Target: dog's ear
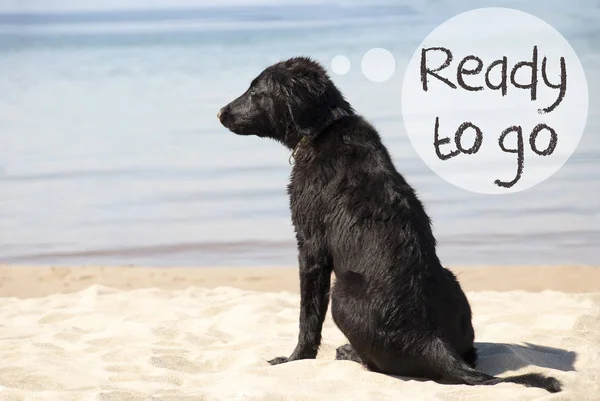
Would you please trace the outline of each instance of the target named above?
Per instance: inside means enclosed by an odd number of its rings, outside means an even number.
[[[308,77],[293,77],[289,83],[289,101],[288,106],[291,119],[298,133],[302,136],[312,136],[316,135],[324,129],[334,118],[332,113],[334,106],[331,101],[331,97],[329,93],[331,84],[319,77],[312,78]]]

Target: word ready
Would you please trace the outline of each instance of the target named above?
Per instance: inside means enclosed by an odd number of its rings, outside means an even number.
[[[557,91],[556,101],[544,108],[539,109],[540,114],[548,113],[554,110],[564,99],[567,89],[567,73],[565,57],[560,57],[559,62],[560,76],[550,78],[548,72],[548,59],[544,56],[540,63],[537,46],[533,46],[532,56],[531,60],[519,61],[513,65],[509,72],[507,55],[490,63],[483,74],[484,63],[479,57],[472,55],[466,56],[456,64],[456,69],[452,76],[450,67],[454,58],[451,50],[443,47],[437,47],[423,48],[421,52],[421,66],[420,71],[422,87],[426,93],[429,89],[429,76],[434,78],[453,89],[461,88],[468,91],[474,92],[486,89],[500,91],[503,97],[507,95],[509,83],[516,88],[529,90],[531,101],[536,101],[541,76],[543,84],[548,88]],[[440,65],[434,67],[429,65],[427,55],[432,52],[444,53],[445,61]],[[516,76],[519,70],[528,70],[528,82],[517,82]],[[501,77],[500,82],[492,82],[491,75],[498,69]],[[456,84],[451,81],[450,76],[456,79]],[[471,77],[479,75],[478,79]]]

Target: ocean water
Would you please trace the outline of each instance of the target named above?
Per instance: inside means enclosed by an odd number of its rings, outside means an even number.
[[[0,263],[25,264],[127,264],[205,266],[296,265],[296,251],[285,189],[289,177],[288,150],[271,141],[253,137],[238,137],[223,128],[216,119],[217,110],[244,91],[252,78],[270,63],[296,55],[308,55],[328,65],[333,57],[341,53],[351,60],[351,71],[345,76],[330,75],[355,108],[378,128],[399,170],[417,190],[433,221],[440,257],[446,265],[598,264],[600,259],[600,20],[600,5],[594,1],[567,2],[557,1],[487,1],[485,5],[514,7],[532,13],[552,24],[569,40],[586,70],[591,104],[586,129],[577,151],[560,171],[542,184],[520,193],[498,196],[474,194],[450,185],[434,174],[414,152],[401,120],[401,92],[404,69],[423,38],[441,22],[458,13],[483,5],[479,2],[380,2],[367,5],[322,2],[264,5],[249,4],[207,8],[39,14],[0,14]],[[390,50],[396,58],[396,72],[389,81],[377,84],[366,79],[359,68],[362,56],[374,46]]]

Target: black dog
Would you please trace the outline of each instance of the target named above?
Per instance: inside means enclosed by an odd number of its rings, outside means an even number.
[[[561,388],[558,379],[535,374],[498,378],[474,370],[476,356],[470,306],[455,276],[442,266],[436,254],[436,241],[432,233],[430,220],[413,189],[397,171],[376,130],[353,110],[319,64],[307,58],[298,57],[269,66],[254,80],[246,92],[219,111],[218,116],[224,126],[239,135],[254,135],[275,139],[292,150],[295,161],[288,190],[299,253],[301,297],[300,330],[297,346],[289,358],[281,357],[270,360],[272,364],[316,357],[329,300],[331,273],[335,271],[336,281],[331,291],[333,319],[350,343],[337,349],[337,358],[358,361],[373,371],[396,375],[430,378],[437,381],[473,385],[491,385],[503,382],[513,382],[557,392]]]

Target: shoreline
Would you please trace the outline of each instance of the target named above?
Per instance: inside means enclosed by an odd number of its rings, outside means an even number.
[[[35,298],[60,293],[73,293],[87,288],[93,285],[100,285],[125,290],[150,288],[171,289],[231,287],[240,289],[267,292],[286,292],[299,293],[298,267],[153,267],[131,266],[70,266],[66,267],[40,266],[0,265],[0,297]],[[593,292],[600,292],[600,267],[588,266],[497,266],[493,267],[449,267],[455,273],[464,291],[505,291],[518,290],[532,292],[548,290],[570,293]]]

